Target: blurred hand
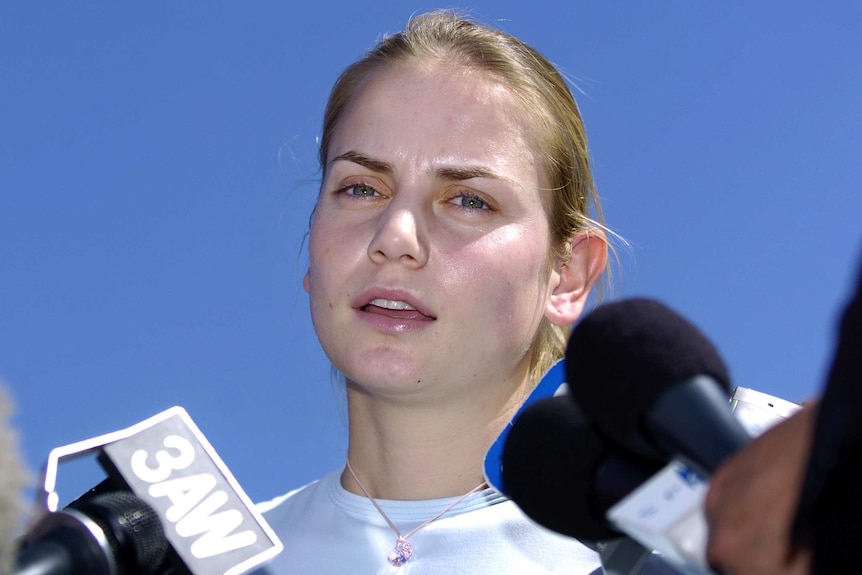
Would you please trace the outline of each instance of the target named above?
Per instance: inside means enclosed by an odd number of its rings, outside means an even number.
[[[713,475],[705,506],[709,532],[707,559],[717,572],[734,575],[808,575],[810,571],[810,548],[791,545],[790,534],[806,470],[817,410],[817,405],[808,405],[791,417],[768,430],[735,455]]]

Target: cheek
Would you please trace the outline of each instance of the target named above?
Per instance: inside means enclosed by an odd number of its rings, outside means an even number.
[[[492,246],[490,250],[499,255],[500,260],[497,264],[501,273],[510,278],[510,282],[522,285],[535,285],[539,282],[546,281],[549,246],[545,232],[546,227],[537,222],[532,226],[511,226],[503,228],[488,236]]]
[[[318,220],[312,226],[309,236],[308,252],[309,262],[309,268],[303,280],[303,285],[309,296],[313,319],[317,320],[318,314],[326,308],[325,303],[330,297],[329,293],[333,280],[330,276],[333,270],[337,270],[340,266],[332,265],[333,238],[327,229]]]
[[[325,281],[328,274],[340,266],[333,265],[334,260],[344,259],[343,246],[336,226],[330,226],[325,218],[317,217],[310,230],[308,242],[309,271],[306,277],[306,289],[313,288],[317,290],[323,287],[320,281]]]
[[[369,238],[367,227],[351,219],[339,216],[338,212],[328,205],[322,206],[318,204],[308,237],[309,262],[311,266],[323,267],[330,266],[333,259],[340,261],[354,260],[360,255],[365,253]]]
[[[451,293],[459,293],[468,301],[474,302],[478,301],[487,302],[488,312],[510,321],[526,314],[531,317],[541,315],[548,290],[547,241],[541,241],[539,235],[527,229],[511,227],[501,229],[466,247],[459,253],[449,255],[445,264],[447,289]]]
[[[309,268],[302,283],[309,295],[313,315],[321,319],[333,306],[334,301],[343,297],[350,297],[350,293],[344,289],[352,284],[349,279],[363,258],[367,258],[366,244],[359,240],[362,231],[346,227],[334,218],[328,218],[324,212],[317,214],[309,233],[308,246]]]

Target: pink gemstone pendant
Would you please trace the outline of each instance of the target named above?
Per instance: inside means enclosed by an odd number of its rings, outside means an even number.
[[[396,542],[394,548],[387,557],[389,563],[394,566],[399,567],[408,561],[411,557],[413,553],[413,546],[403,538],[399,537]]]

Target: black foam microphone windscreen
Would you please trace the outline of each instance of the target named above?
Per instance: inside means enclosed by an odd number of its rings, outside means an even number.
[[[532,520],[554,531],[590,543],[621,537],[620,533],[609,527],[605,519],[606,510],[651,476],[658,468],[638,459],[618,454],[591,429],[569,397],[560,396],[542,399],[526,408],[515,421],[504,447],[503,456],[503,490]]]
[[[600,306],[583,318],[573,331],[568,345],[566,358],[567,380],[574,398],[588,420],[617,444],[644,456],[664,460],[681,454],[708,471],[748,440],[748,436],[735,419],[728,404],[730,379],[726,366],[715,347],[698,328],[660,302],[644,298],[633,298]]]

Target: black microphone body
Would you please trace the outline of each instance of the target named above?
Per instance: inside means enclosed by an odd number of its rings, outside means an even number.
[[[43,481],[45,510],[22,538],[14,575],[196,575],[241,574],[249,571],[281,551],[281,543],[183,408],[174,407],[127,429],[52,450],[45,467]],[[56,509],[59,498],[55,490],[57,467],[62,460],[95,452],[108,478],[61,510]]]
[[[567,379],[573,398],[589,422],[604,435],[621,447],[641,456],[664,462],[678,456],[703,474],[708,474],[750,440],[750,436],[735,418],[729,405],[729,376],[726,366],[711,342],[692,324],[659,302],[643,298],[634,298],[600,306],[586,316],[573,330],[566,353]]]
[[[97,545],[94,539],[81,529],[70,527],[58,527],[38,544],[21,550],[18,554],[14,574],[19,575],[106,575],[111,572],[111,567],[101,547]]]
[[[131,492],[115,491],[95,495],[87,494],[62,511],[46,516],[31,534],[32,543],[26,544],[17,553],[15,575],[98,575],[127,574],[152,575],[159,572],[168,550],[168,544],[155,510]]]

